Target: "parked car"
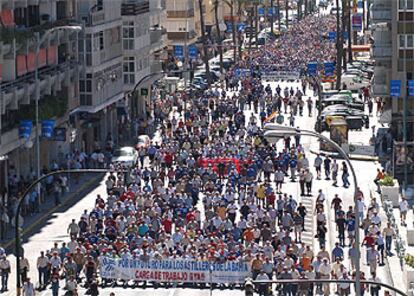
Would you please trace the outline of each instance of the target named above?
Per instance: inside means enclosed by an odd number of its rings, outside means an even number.
[[[344,105],[351,108],[356,109],[363,111],[365,110],[364,102],[357,98],[355,98],[346,94],[337,94],[325,99],[322,99],[322,107],[324,108],[328,106],[337,105]]]
[[[356,91],[357,91],[365,87],[369,87],[370,83],[370,81],[359,76],[351,74],[346,74],[341,76],[343,87],[344,85],[347,90]]]
[[[344,118],[348,124],[348,129],[354,129],[361,130],[364,126],[369,129],[369,117],[362,111],[357,109],[351,108],[345,105],[332,105],[323,109],[319,118],[315,126],[315,130],[319,132],[329,130],[329,125],[328,127],[327,120],[328,116],[340,116]]]
[[[119,164],[125,167],[133,167],[137,163],[138,157],[138,153],[134,147],[132,147],[126,146],[115,150],[111,160],[113,164]]]

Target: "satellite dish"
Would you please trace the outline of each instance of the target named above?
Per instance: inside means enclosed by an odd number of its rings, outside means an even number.
[[[30,149],[32,148],[34,143],[32,142],[34,141],[29,140],[25,142],[24,145],[25,148]]]

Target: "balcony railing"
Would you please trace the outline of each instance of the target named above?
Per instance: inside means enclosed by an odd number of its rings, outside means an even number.
[[[194,17],[195,13],[194,9],[188,9],[186,10],[167,10],[167,18],[185,18]]]
[[[189,32],[169,32],[167,33],[168,37],[168,39],[175,40],[193,39],[194,38],[198,35],[197,34],[195,31],[191,31]]]
[[[373,8],[370,12],[371,17],[372,21],[386,21],[391,20],[392,16],[391,15],[391,7],[389,8],[388,9],[384,7],[385,8],[376,8],[378,9]]]
[[[130,15],[138,15],[146,13],[148,13],[150,9],[149,1],[134,1],[129,0],[129,1],[122,3],[121,10],[121,15],[125,16]]]

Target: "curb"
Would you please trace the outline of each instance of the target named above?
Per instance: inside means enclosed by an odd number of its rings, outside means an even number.
[[[377,156],[373,156],[355,155],[349,154],[349,158],[350,160],[365,161],[379,161],[379,159]],[[321,151],[317,151],[310,149],[310,152],[313,154],[319,154],[323,156],[329,156],[335,158],[340,158],[340,155],[337,153],[333,152],[329,152],[325,151],[326,152]]]
[[[32,223],[22,230],[20,235],[21,239],[22,239],[24,235],[25,235],[34,229],[42,221],[48,216],[60,208],[64,206],[69,203],[72,199],[76,195],[89,187],[100,178],[97,176],[93,178],[92,178],[79,187],[75,191],[68,194],[62,203],[58,205],[53,207],[40,216]],[[3,248],[7,250],[15,242],[15,238],[11,239],[11,240],[4,244],[0,244]]]

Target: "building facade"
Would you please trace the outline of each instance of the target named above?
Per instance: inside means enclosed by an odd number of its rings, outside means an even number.
[[[73,143],[71,135],[70,112],[79,106],[79,77],[80,69],[78,57],[78,32],[71,30],[57,30],[53,28],[72,24],[76,13],[76,1],[59,1],[49,0],[33,2],[23,1],[1,0],[0,5],[1,37],[0,44],[0,118],[0,189],[7,185],[7,175],[11,174],[26,177],[31,173],[35,172],[37,166],[36,141],[36,89],[40,95],[38,103],[39,109],[39,121],[49,119],[55,120],[55,127],[59,129],[60,135],[59,141],[44,138],[40,139],[40,160],[42,165],[48,165],[54,160],[61,159]],[[22,120],[29,120],[34,124],[30,137],[26,139],[19,139],[19,125]],[[38,70],[38,84],[35,79],[35,73],[36,65]],[[39,134],[41,134],[39,122]]]
[[[404,150],[408,151],[408,158],[413,160],[414,154],[414,105],[413,96],[409,96],[408,89],[408,81],[414,79],[414,0],[374,0],[370,8],[374,43],[372,47],[372,55],[375,60],[374,76],[372,86],[372,92],[374,97],[381,97],[385,99],[385,110],[381,118],[383,122],[390,123],[394,144],[393,154],[394,170],[394,175],[401,180],[403,175],[400,164],[398,164],[398,158]],[[399,97],[391,96],[391,80],[398,80],[401,84],[401,93]],[[410,184],[414,184],[414,175],[410,169],[407,177]],[[404,136],[404,130],[406,131],[408,147],[401,147]],[[406,119],[404,123],[404,100],[406,100]]]

